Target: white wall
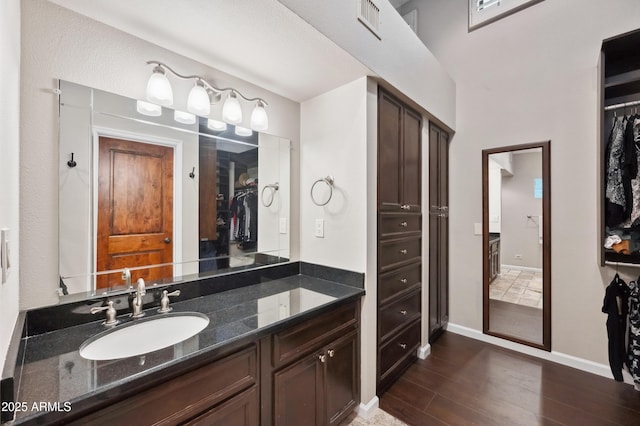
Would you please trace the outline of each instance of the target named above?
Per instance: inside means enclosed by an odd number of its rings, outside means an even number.
[[[0,3],[0,73],[2,77],[0,84],[0,228],[10,228],[11,271],[7,282],[0,285],[0,345],[0,372],[3,370],[7,351],[18,312],[19,286],[19,167],[19,113],[20,101],[19,97],[20,71],[20,0],[8,0]]]
[[[501,197],[502,203],[500,253],[501,264],[540,269],[542,268],[542,249],[539,224],[542,213],[542,198],[534,198],[534,179],[542,177],[542,152],[537,152],[513,154],[513,175],[502,177]]]
[[[375,250],[376,156],[377,88],[367,78],[363,78],[301,103],[300,201],[300,259],[304,261],[365,273],[365,289],[367,294],[363,300],[361,340],[361,399],[365,404],[375,397],[376,383],[376,261]],[[310,197],[310,190],[315,180],[332,175],[334,182],[333,196],[326,206],[321,207],[314,205]],[[315,187],[314,194],[320,203],[326,199],[326,184],[320,183]],[[314,237],[316,219],[324,220],[324,238]]]
[[[321,2],[314,0],[278,0],[372,70],[372,75],[378,75],[383,79],[449,127],[455,129],[456,125],[455,90],[455,83],[433,55],[417,37],[389,2],[385,0],[374,2],[379,6],[381,23],[379,32],[380,40],[357,20],[357,0],[325,0]]]
[[[21,287],[20,307],[25,308],[41,306],[57,302],[58,270],[58,145],[57,98],[52,92],[58,78],[143,100],[147,79],[152,69],[145,62],[152,59],[166,62],[179,71],[201,75],[223,86],[235,87],[244,93],[265,98],[269,103],[270,125],[268,132],[292,140],[292,177],[298,173],[299,104],[169,51],[62,8],[43,0],[29,0],[22,3],[21,146],[20,179],[20,200],[22,231],[20,235]],[[172,80],[177,109],[185,109],[187,95],[192,83]],[[298,219],[297,202],[292,202],[291,248],[293,260],[298,258]],[[298,181],[292,179],[292,194],[298,194]]]
[[[602,364],[607,364],[607,339],[603,315],[600,310],[605,286],[613,276],[612,268],[599,269],[598,193],[599,175],[598,153],[600,145],[598,129],[598,60],[602,40],[640,27],[640,3],[636,0],[620,0],[606,3],[575,0],[545,1],[470,33],[467,29],[467,0],[413,0],[406,8],[419,7],[419,35],[455,80],[457,89],[457,125],[450,152],[450,239],[452,253],[450,257],[450,322],[482,331],[482,240],[473,234],[473,223],[482,219],[481,180],[481,149],[551,139],[552,303],[552,350]]]

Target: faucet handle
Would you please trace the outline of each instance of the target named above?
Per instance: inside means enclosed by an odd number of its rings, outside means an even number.
[[[115,326],[119,322],[116,318],[117,313],[113,305],[113,301],[107,299],[107,306],[97,307],[93,307],[89,310],[91,314],[95,314],[99,312],[106,311],[106,319],[104,323],[105,326]]]
[[[165,313],[170,312],[173,308],[168,305],[170,301],[169,297],[179,296],[180,294],[180,290],[176,290],[170,293],[167,290],[163,290],[162,294],[160,310],[159,308],[158,311],[160,313]]]

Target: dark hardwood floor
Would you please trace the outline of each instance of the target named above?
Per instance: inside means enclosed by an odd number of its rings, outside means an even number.
[[[411,425],[467,425],[471,424],[500,425],[640,425],[640,393],[630,385],[522,354],[452,333],[447,332],[432,345],[432,352],[426,360],[419,360],[409,368],[397,382],[381,397],[380,408]]]

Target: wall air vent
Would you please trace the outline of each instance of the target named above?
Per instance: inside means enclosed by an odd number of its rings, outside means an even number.
[[[365,26],[379,39],[381,39],[379,32],[380,26],[380,9],[373,0],[357,0],[358,4],[358,20]]]

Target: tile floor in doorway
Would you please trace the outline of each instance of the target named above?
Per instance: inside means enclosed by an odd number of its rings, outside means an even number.
[[[531,307],[542,308],[542,271],[524,271],[502,267],[501,272],[490,285],[490,298]]]

